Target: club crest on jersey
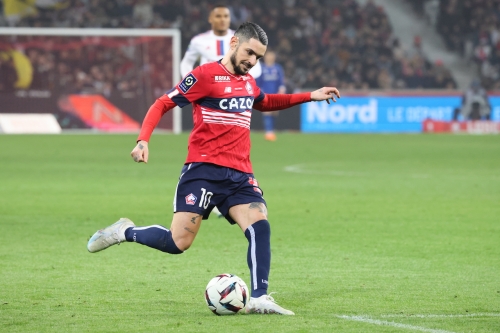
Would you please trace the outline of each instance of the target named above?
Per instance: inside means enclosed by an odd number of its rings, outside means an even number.
[[[183,93],[187,93],[187,92],[197,81],[196,77],[191,73],[190,73],[183,79],[179,85],[179,87],[182,91]]]
[[[217,82],[230,82],[231,80],[230,76],[221,75],[218,75],[214,76],[214,81]]]
[[[247,81],[245,85],[245,87],[247,91],[249,94],[253,94],[253,89],[251,84]]]
[[[186,203],[188,205],[195,205],[196,201],[197,201],[197,197],[193,194],[192,193],[190,194],[185,197]]]

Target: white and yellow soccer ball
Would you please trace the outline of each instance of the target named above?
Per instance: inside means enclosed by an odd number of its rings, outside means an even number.
[[[250,297],[248,288],[245,282],[237,276],[232,274],[224,273],[217,276],[210,280],[205,291],[205,300],[209,309],[216,315],[230,315],[235,314],[244,309]]]

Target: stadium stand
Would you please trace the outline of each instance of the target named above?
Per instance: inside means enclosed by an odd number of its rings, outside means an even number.
[[[448,49],[457,52],[477,68],[477,74],[481,81],[482,86],[488,90],[500,90],[500,0],[426,0],[424,1],[407,1],[414,7],[416,12],[427,18],[441,35]],[[431,18],[429,7],[437,7],[435,21]]]
[[[25,55],[33,68],[33,76],[29,87],[17,87],[39,90],[45,90],[69,93],[80,93],[101,94],[108,97],[112,94],[117,93],[127,98],[134,98],[138,91],[142,68],[138,67],[133,58],[127,52],[134,54],[136,46],[149,42],[149,38],[139,38],[135,40],[136,45],[131,45],[129,41],[106,37],[100,38],[98,42],[92,39],[52,37],[48,38],[42,36],[16,36],[16,45],[24,50]],[[148,46],[148,54],[145,61],[152,79],[154,91],[159,91],[154,95],[160,95],[172,86],[170,66],[165,66],[166,61],[170,61],[170,44],[159,41],[155,41]],[[17,76],[11,57],[18,55],[19,51],[7,50],[6,36],[0,36],[0,91],[13,91]],[[162,71],[154,69],[167,67]]]
[[[253,0],[251,8],[242,1],[230,1],[233,28],[245,20],[251,20],[261,25],[268,33],[271,47],[278,53],[278,61],[284,65],[290,91],[324,85],[333,85],[343,89],[410,89],[417,88],[452,89],[458,87],[451,74],[442,64],[430,62],[418,48],[418,41],[413,50],[403,50],[394,34],[388,17],[383,9],[370,1],[361,6],[354,0],[283,0],[277,1]],[[158,1],[142,0],[67,0],[48,7],[29,7],[19,5],[18,12],[4,10],[0,18],[0,26],[35,27],[154,28],[179,28],[182,32],[182,44],[185,49],[191,37],[209,28],[206,17],[213,3],[205,0],[162,0]],[[112,66],[89,63],[82,72],[69,71],[66,61],[57,61],[62,55],[55,58],[48,54],[39,53],[29,55],[39,76],[32,84],[46,85],[46,77],[58,77],[56,84],[67,86],[67,81],[96,89],[103,93],[115,89],[126,91],[133,89],[133,79],[117,80],[112,69],[124,65],[119,62],[127,59],[119,56]],[[0,70],[8,71],[8,61],[4,59]],[[9,82],[0,84],[0,89],[8,89]],[[133,72],[125,77],[134,78]],[[78,80],[85,77],[84,83]]]

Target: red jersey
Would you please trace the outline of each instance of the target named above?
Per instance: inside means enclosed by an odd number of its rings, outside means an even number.
[[[254,101],[261,101],[264,97],[251,75],[233,75],[219,62],[214,62],[197,67],[182,80],[173,91],[167,94],[179,107],[193,103],[193,129],[190,135],[186,163],[197,162],[205,162],[228,167],[246,172],[252,172],[250,157],[250,130],[251,114]]]
[[[138,139],[148,141],[151,134],[162,114],[177,105],[182,107],[191,103],[193,107],[193,120],[194,126],[189,138],[187,163],[198,162],[210,163],[231,168],[248,173],[252,173],[252,168],[250,160],[250,127],[252,107],[265,111],[280,110],[303,102],[310,101],[310,93],[289,95],[265,95],[256,84],[254,78],[250,75],[241,75],[231,74],[219,61],[199,66],[191,72],[174,88],[158,99],[148,112]]]

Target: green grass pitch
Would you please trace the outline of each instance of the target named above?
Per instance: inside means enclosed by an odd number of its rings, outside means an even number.
[[[500,332],[500,136],[406,135],[325,135],[281,134],[276,142],[266,142],[259,133],[252,135],[254,173],[265,193],[272,230],[272,264],[270,290],[278,303],[296,312],[294,317],[244,315],[217,317],[206,308],[203,296],[205,286],[214,275],[226,272],[237,274],[249,283],[246,261],[247,242],[239,228],[215,217],[203,222],[198,238],[185,254],[173,256],[136,244],[123,244],[95,254],[87,253],[86,241],[96,230],[115,222],[119,217],[130,217],[137,225],[170,224],[173,194],[187,149],[187,135],[154,135],[150,147],[150,164],[135,164],[129,156],[135,141],[135,135],[0,136],[0,328],[0,332],[410,332]]]

